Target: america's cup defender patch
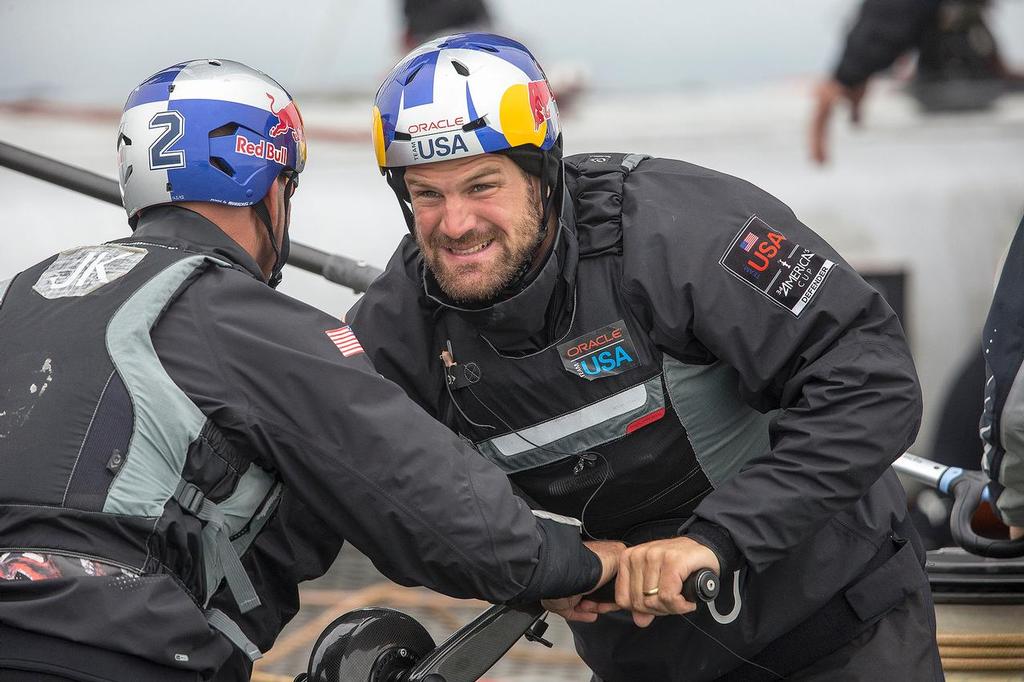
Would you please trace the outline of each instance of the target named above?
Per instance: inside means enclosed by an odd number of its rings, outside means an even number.
[[[638,366],[637,354],[624,321],[620,320],[614,323],[589,332],[572,340],[557,346],[563,366],[567,371],[588,380],[593,380],[616,375]]]
[[[834,266],[834,262],[789,240],[756,216],[751,216],[724,253],[719,262],[728,272],[757,290],[774,303],[788,310],[798,317],[821,288]]]

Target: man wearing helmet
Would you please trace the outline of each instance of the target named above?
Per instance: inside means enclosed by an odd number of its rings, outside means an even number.
[[[558,600],[548,605],[570,619],[579,654],[603,682],[794,678],[842,679],[942,679],[921,545],[906,517],[903,490],[889,464],[915,439],[921,408],[917,378],[901,327],[892,311],[843,259],[777,200],[744,181],[678,161],[617,152],[562,157],[558,110],[539,65],[521,43],[489,34],[459,34],[427,43],[400,61],[378,90],[373,114],[374,144],[380,168],[397,195],[411,233],[404,238],[387,269],[347,316],[380,372],[401,385],[428,412],[472,442],[481,456],[501,466],[530,505],[580,520],[587,536],[625,541],[616,584],[617,612],[588,600]],[[695,609],[678,594],[686,576],[703,566],[722,571],[723,593],[710,608]],[[575,620],[602,611],[596,623]]]
[[[375,372],[353,331],[332,317],[274,291],[287,251],[290,200],[306,158],[301,116],[288,93],[268,76],[233,61],[201,60],[175,65],[146,80],[128,98],[118,138],[121,189],[134,235],[106,244],[70,249],[0,283],[0,613],[0,680],[125,680],[153,682],[248,679],[252,665],[298,608],[297,583],[324,573],[347,537],[388,576],[403,584],[422,584],[452,595],[500,601],[535,600],[589,590],[612,575],[619,543],[582,545],[578,527],[550,515],[540,519],[513,495],[507,479]]]

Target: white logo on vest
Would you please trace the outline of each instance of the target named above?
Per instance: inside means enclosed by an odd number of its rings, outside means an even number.
[[[103,246],[80,247],[59,253],[57,258],[42,274],[33,287],[36,292],[48,299],[84,296],[121,277],[135,267],[148,253],[146,249],[116,245],[101,245]]]

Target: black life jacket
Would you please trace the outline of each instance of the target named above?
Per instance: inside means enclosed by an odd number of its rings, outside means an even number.
[[[646,157],[620,154],[593,154],[565,160],[569,191],[577,208],[575,238],[579,253],[568,323],[548,322],[559,329],[556,339],[534,353],[505,353],[455,311],[442,309],[437,323],[439,349],[450,348],[454,360],[440,414],[447,425],[472,441],[479,452],[507,472],[526,498],[547,511],[581,519],[587,532],[598,538],[624,538],[632,542],[673,535],[713,486],[695,453],[691,437],[707,438],[709,421],[725,410],[730,428],[717,434],[715,450],[729,451],[734,458],[767,450],[767,417],[739,401],[735,371],[711,358],[701,365],[686,364],[663,354],[653,343],[646,327],[623,299],[620,288],[622,241],[621,206],[624,179]],[[572,230],[563,226],[560,238],[573,239]]]
[[[96,644],[171,666],[200,670],[218,666],[226,645],[208,626],[217,629],[254,661],[261,652],[223,612],[205,607],[225,579],[242,614],[261,603],[239,559],[275,510],[282,484],[244,454],[235,452],[216,427],[168,376],[155,352],[149,332],[176,298],[208,268],[231,266],[212,257],[162,245],[125,241],[68,250],[21,273],[0,288],[0,455],[0,551],[44,552],[96,561],[124,569],[118,581],[86,576],[67,577],[63,599],[75,601],[80,614],[111,607],[138,632],[96,634]],[[53,617],[36,622],[7,624],[87,643],[91,635]],[[185,642],[143,636],[143,628],[160,630],[195,627]],[[150,622],[157,603],[176,624]],[[0,621],[6,620],[13,605],[0,609]]]

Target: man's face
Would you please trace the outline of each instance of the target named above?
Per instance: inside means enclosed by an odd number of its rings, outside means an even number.
[[[523,265],[529,262],[540,243],[541,209],[538,200],[538,180],[525,174],[513,161],[500,154],[486,154],[466,158],[408,167],[405,176],[415,218],[415,236],[427,264],[442,290],[456,302],[483,302],[492,298],[510,284]]]

